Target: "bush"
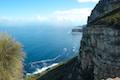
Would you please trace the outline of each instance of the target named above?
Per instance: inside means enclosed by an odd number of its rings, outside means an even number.
[[[23,52],[20,44],[16,41],[12,39],[12,38],[5,34],[0,33],[0,80],[23,80],[23,69],[22,71],[23,66],[22,63],[23,59],[24,55],[23,57]]]

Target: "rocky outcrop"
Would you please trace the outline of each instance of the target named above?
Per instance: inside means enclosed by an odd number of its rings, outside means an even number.
[[[111,77],[113,78],[114,77],[120,77],[120,31],[112,28],[101,28],[102,27],[99,25],[93,25],[95,26],[91,25],[93,26],[91,27],[86,28],[85,33],[84,31],[84,36],[81,43],[82,46],[81,47],[80,60],[81,58],[81,67],[82,71],[86,72],[87,73],[88,73],[89,69],[91,71],[95,80],[99,80],[104,79]],[[92,74],[90,72],[90,74],[86,74],[88,75]],[[99,27],[100,27],[100,28],[96,28]],[[93,27],[95,28],[92,28]]]
[[[119,0],[101,0],[94,9],[91,14],[91,15],[88,20],[88,24],[86,28],[84,28],[82,42],[81,40],[80,57],[81,68],[84,72],[88,73],[89,70],[92,71],[93,76],[94,80],[97,80],[106,79],[110,77],[114,78],[115,77],[120,77],[120,5],[118,6],[117,4],[120,4],[120,2]],[[113,5],[115,6],[113,8],[112,4]],[[115,5],[117,6],[116,8]],[[86,74],[89,75],[91,74]],[[85,80],[87,80],[86,78]],[[100,7],[101,6],[103,7]]]
[[[98,16],[99,17],[104,14],[109,13],[114,10],[118,8],[120,8],[120,0],[100,0],[99,2],[92,11],[91,15],[88,17],[88,23],[95,20]]]
[[[79,56],[71,60],[65,64],[56,68],[55,69],[50,71],[46,74],[39,78],[38,80],[48,80],[46,79],[53,80],[98,80],[110,78],[120,77],[120,0],[100,0],[99,2],[93,10],[89,18],[88,17],[88,22],[87,26],[83,29],[83,38],[82,36],[80,51]]]

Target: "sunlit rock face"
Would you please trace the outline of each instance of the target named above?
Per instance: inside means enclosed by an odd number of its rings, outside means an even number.
[[[100,0],[99,2],[94,9],[91,14],[91,15],[88,20],[88,24],[86,28],[84,28],[82,42],[81,40],[80,54],[81,70],[82,71],[86,73],[86,75],[90,75],[93,74],[92,76],[94,80],[97,80],[106,79],[110,77],[112,78],[116,77],[120,77],[120,4],[119,6],[120,2],[119,0]],[[85,78],[84,76],[84,80],[87,80],[86,76]],[[90,70],[91,74],[88,73]]]
[[[88,19],[88,22],[90,22],[97,18],[97,17],[102,15],[106,13],[110,13],[109,12],[120,7],[120,0],[100,0],[93,10],[92,11],[92,12]]]
[[[118,30],[111,28],[99,28],[102,26],[96,25],[95,26],[86,28],[86,30],[84,32],[84,36],[81,43],[83,44],[81,44],[81,48],[80,52],[81,51],[80,55],[81,59],[81,63],[82,71],[86,72],[87,73],[89,72],[87,71],[91,71],[93,73],[87,74],[85,75],[87,75],[94,74],[91,76],[93,76],[95,80],[100,80],[104,78],[107,79],[105,78],[112,77],[117,77],[119,76],[120,78],[120,30]]]

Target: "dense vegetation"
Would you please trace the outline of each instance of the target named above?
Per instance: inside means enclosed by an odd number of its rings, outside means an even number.
[[[23,69],[22,71],[23,66],[22,63],[23,59],[24,55],[23,57],[23,52],[20,44],[16,41],[12,39],[12,38],[5,34],[1,33],[0,34],[0,80],[23,80]]]

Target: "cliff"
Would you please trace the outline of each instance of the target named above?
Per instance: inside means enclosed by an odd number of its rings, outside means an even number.
[[[92,11],[91,15],[89,16],[87,25],[83,30],[83,36],[81,42],[80,51],[78,56],[65,63],[64,64],[59,66],[56,68],[49,71],[45,74],[37,78],[37,80],[98,80],[110,78],[120,77],[120,0],[100,0],[98,4],[96,6]]]
[[[83,33],[83,37],[81,42],[80,53],[80,59],[81,67],[82,71],[88,72],[87,71],[88,70],[92,71],[93,76],[94,80],[98,80],[105,79],[110,77],[112,78],[116,77],[120,77],[120,1],[118,0],[100,0],[99,2],[93,10],[91,14],[91,15],[88,20],[88,24],[86,28],[84,29]],[[89,75],[91,74],[86,74]],[[87,80],[86,78],[85,80]],[[103,7],[100,7],[101,6]]]

